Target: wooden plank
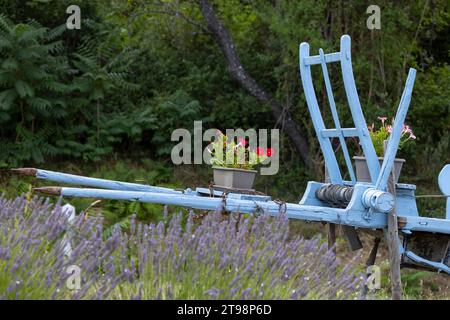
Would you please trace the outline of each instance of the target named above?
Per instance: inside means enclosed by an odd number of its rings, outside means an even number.
[[[322,63],[321,63],[324,80],[329,104],[331,110],[334,123],[337,131],[340,133],[338,137],[341,147],[342,152],[344,156],[345,161],[352,183],[354,184],[356,183],[356,179],[352,164],[352,162],[347,148],[346,141],[341,129],[341,125],[334,98],[330,79],[326,63],[325,55],[322,48],[319,51],[320,55],[322,58]]]
[[[390,275],[392,287],[392,300],[402,300],[402,292],[401,279],[400,266],[401,260],[399,248],[398,222],[396,209],[396,205],[395,203],[393,210],[389,213],[387,218],[388,222],[387,231],[387,243],[389,251],[390,267]],[[395,168],[396,167],[392,166],[392,170],[388,182],[388,191],[396,198],[395,181]],[[385,140],[384,146],[386,151],[387,146],[387,142]]]
[[[305,57],[304,62],[305,65],[307,66],[321,64],[322,62],[322,58],[319,54],[314,56],[309,56]],[[324,55],[325,57],[325,63],[330,63],[337,62],[341,60],[341,54],[340,52],[337,52],[333,53],[329,53]]]
[[[321,132],[322,137],[327,138],[338,137],[342,135],[345,137],[359,137],[358,132],[356,128],[342,128],[340,129],[322,129]]]
[[[342,78],[347,97],[348,102],[354,123],[358,133],[359,141],[364,153],[369,171],[372,183],[375,183],[380,171],[380,166],[367,126],[361,107],[353,73],[351,58],[351,41],[350,36],[344,34],[341,38],[341,64]]]
[[[450,235],[444,234],[424,232],[415,232],[406,237],[405,250],[410,251],[423,258],[432,262],[443,263],[450,267]],[[436,269],[430,267],[419,263],[405,256],[402,260],[402,267],[416,268],[434,271],[435,273]]]
[[[366,262],[366,269],[369,267],[374,265],[375,263],[381,238],[377,237],[375,237],[373,246]],[[368,286],[366,285],[364,285],[362,293],[363,297],[365,298],[369,290]]]
[[[328,250],[333,249],[334,254],[336,254],[336,225],[331,223],[328,223],[327,226],[328,244]]]
[[[342,229],[345,237],[347,241],[349,248],[353,251],[355,251],[363,248],[363,246],[361,241],[355,228],[354,227],[342,225]]]
[[[299,51],[299,62],[301,78],[307,104],[316,133],[321,149],[323,153],[325,162],[329,170],[330,181],[335,184],[343,184],[342,177],[340,170],[330,139],[322,137],[321,132],[322,130],[326,129],[318,103],[312,79],[311,68],[306,62],[309,57],[310,59],[310,48],[308,43],[304,42],[300,44]]]

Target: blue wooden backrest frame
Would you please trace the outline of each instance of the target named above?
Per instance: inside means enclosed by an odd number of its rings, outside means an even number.
[[[345,138],[350,137],[358,137],[367,163],[372,183],[375,184],[379,176],[380,170],[380,166],[375,149],[371,140],[367,126],[361,107],[354,79],[351,58],[351,38],[347,35],[342,35],[340,43],[340,52],[325,54],[321,48],[319,51],[319,55],[311,56],[309,44],[305,42],[301,43],[299,49],[299,62],[301,79],[308,107],[320,146],[323,152],[326,165],[331,183],[336,184],[343,184],[343,178],[330,140],[335,137],[339,139],[344,156],[346,166],[353,184],[356,184],[356,179],[348,150],[346,145]],[[330,79],[328,73],[327,64],[340,61],[343,80],[348,102],[354,122],[354,128],[342,128],[340,122],[333,95]],[[331,110],[335,128],[326,128],[319,107],[315,92],[311,74],[311,66],[321,64],[329,104]]]

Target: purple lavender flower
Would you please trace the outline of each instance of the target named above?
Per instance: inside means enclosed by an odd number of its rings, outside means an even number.
[[[275,218],[264,215],[225,215],[219,212],[212,212],[206,215],[201,223],[195,222],[191,213],[185,220],[181,213],[168,217],[156,225],[140,225],[133,216],[129,233],[116,229],[105,239],[101,219],[78,216],[71,223],[59,204],[53,205],[47,200],[36,198],[27,201],[24,197],[9,200],[0,196],[0,275],[0,298],[5,299],[338,299],[357,298],[363,279],[359,274],[354,274],[350,265],[339,266],[332,251],[317,238],[306,240],[298,237],[288,238],[289,220],[282,214]],[[78,282],[74,280],[76,273],[66,271],[75,265],[80,271]],[[71,249],[69,254],[65,249],[69,241]]]

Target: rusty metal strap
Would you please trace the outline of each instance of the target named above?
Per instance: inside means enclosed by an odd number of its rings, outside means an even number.
[[[279,205],[279,213],[284,214],[285,214],[287,210],[287,206],[285,201],[280,199],[276,199],[272,201],[276,203]]]

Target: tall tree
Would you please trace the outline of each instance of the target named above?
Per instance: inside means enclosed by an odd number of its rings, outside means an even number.
[[[203,16],[207,24],[208,29],[219,46],[225,58],[230,73],[233,77],[244,88],[252,95],[261,102],[270,105],[274,117],[277,121],[281,118],[284,120],[283,127],[285,131],[290,138],[304,163],[308,167],[313,166],[310,157],[309,147],[307,139],[291,116],[289,111],[283,105],[278,102],[251,77],[246,70],[243,65],[236,50],[236,47],[228,31],[218,17],[212,4],[207,0],[198,0],[199,5]]]

